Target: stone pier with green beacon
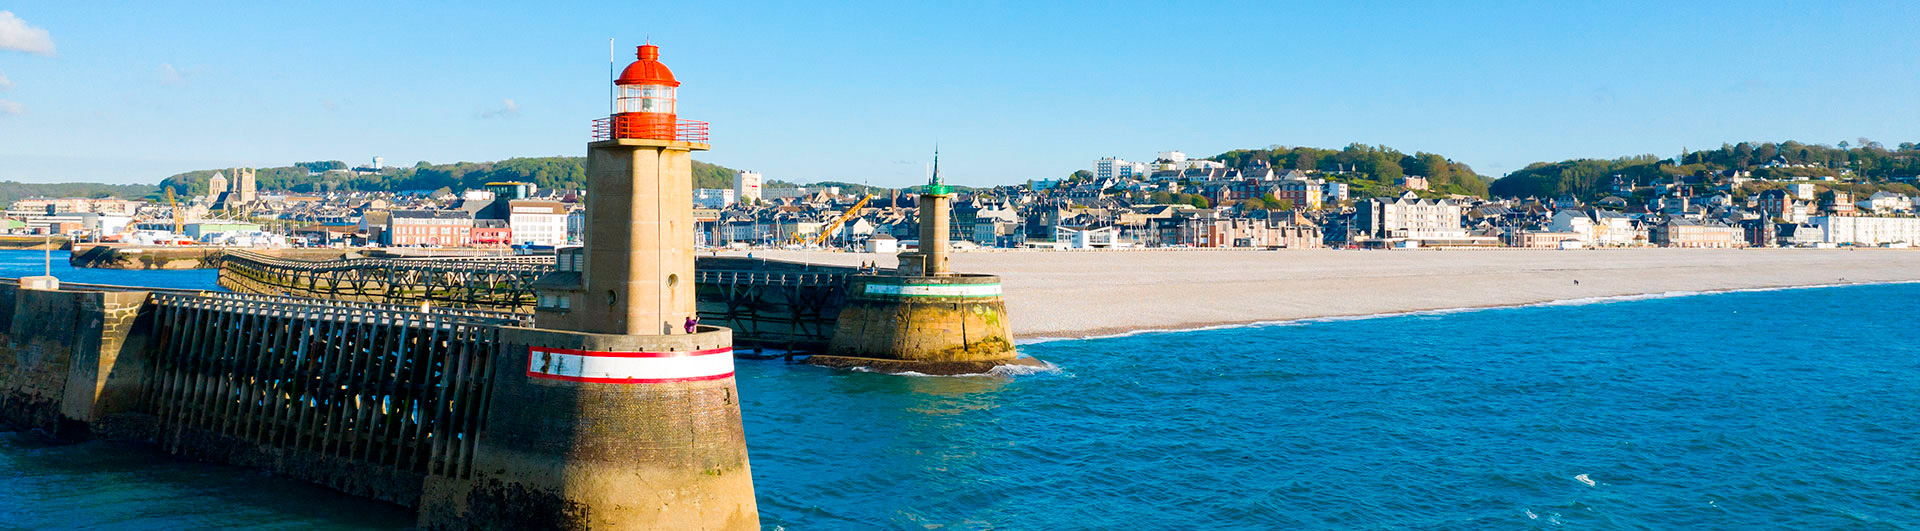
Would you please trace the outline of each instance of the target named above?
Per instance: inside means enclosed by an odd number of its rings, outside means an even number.
[[[881,372],[944,375],[987,373],[1000,366],[1043,366],[1037,359],[1017,357],[998,276],[952,272],[949,259],[951,188],[941,180],[936,151],[932,178],[919,198],[919,250],[900,254],[898,267],[893,274],[855,275],[849,283],[848,305],[842,310],[826,354],[809,357],[808,363],[841,368],[858,367]]]

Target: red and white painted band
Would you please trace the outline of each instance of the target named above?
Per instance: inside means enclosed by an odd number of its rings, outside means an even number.
[[[703,381],[732,377],[734,373],[733,352],[731,347],[687,352],[615,352],[533,347],[530,351],[527,373],[528,377],[578,382],[632,384],[646,384]]]

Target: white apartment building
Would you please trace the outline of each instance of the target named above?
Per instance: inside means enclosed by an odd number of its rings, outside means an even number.
[[[764,199],[771,200],[790,198],[802,198],[825,192],[827,195],[837,196],[841,194],[841,188],[837,186],[814,187],[770,188],[763,191]]]
[[[1133,244],[1120,237],[1116,227],[1108,225],[1095,227],[1078,227],[1056,226],[1054,234],[1056,245],[1062,246],[1067,249],[1106,249],[1129,248]]]
[[[557,246],[568,242],[568,212],[566,206],[556,201],[528,200],[515,200],[509,202],[508,225],[511,230],[512,240],[515,244]]]
[[[1165,161],[1173,165],[1173,169],[1184,169],[1183,166],[1187,160],[1186,154],[1177,150],[1172,151],[1167,151],[1159,152],[1155,161]]]
[[[1788,184],[1789,191],[1793,194],[1796,199],[1803,201],[1811,201],[1815,200],[1816,189],[1815,185],[1806,183]]]
[[[1920,218],[1898,217],[1814,216],[1807,223],[1817,229],[1820,243],[1847,244],[1868,246],[1899,242],[1911,244],[1920,244]]]
[[[735,201],[746,201],[751,200],[755,202],[763,200],[763,191],[764,179],[760,173],[751,171],[739,171],[734,175],[733,188]]]
[[[1399,239],[1430,240],[1465,239],[1468,235],[1462,224],[1463,206],[1448,199],[1422,199],[1409,192],[1396,199],[1375,198],[1359,203],[1355,219],[1359,229],[1374,239]]]
[[[1581,243],[1592,245],[1595,239],[1594,221],[1586,212],[1573,209],[1563,209],[1554,212],[1552,220],[1548,227],[1548,231],[1555,233],[1565,233],[1574,234]]]
[[[693,193],[693,201],[695,205],[705,208],[723,209],[736,203],[736,189],[696,189]]]
[[[1344,201],[1350,198],[1349,189],[1349,185],[1345,183],[1330,181],[1322,181],[1322,194],[1323,201],[1334,202]]]
[[[1910,211],[1915,208],[1911,198],[1903,194],[1880,191],[1875,193],[1865,200],[1858,202],[1857,206],[1863,210],[1881,214]]]
[[[1646,236],[1634,226],[1631,218],[1617,212],[1596,209],[1591,210],[1564,209],[1556,211],[1548,228],[1550,232],[1578,234],[1581,243],[1595,247],[1620,247],[1644,244]]]
[[[1150,173],[1146,163],[1131,162],[1113,157],[1105,157],[1095,161],[1092,172],[1096,179],[1129,178],[1144,177]]]
[[[1194,168],[1209,169],[1217,169],[1226,168],[1225,163],[1221,162],[1202,159],[1191,159],[1184,153],[1178,150],[1158,152],[1157,161],[1166,161],[1165,168],[1148,168],[1151,169],[1168,169],[1176,171],[1183,171]]]

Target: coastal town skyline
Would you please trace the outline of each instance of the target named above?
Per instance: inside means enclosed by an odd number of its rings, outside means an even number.
[[[1902,58],[1918,51],[1897,29],[1913,6],[1854,4],[1816,10],[1721,6],[1499,9],[1479,4],[1410,11],[1360,7],[1209,7],[1175,10],[1150,5],[1058,6],[1024,10],[917,7],[886,14],[791,11],[762,5],[748,16],[667,5],[640,36],[608,5],[551,14],[416,8],[152,8],[135,5],[106,16],[62,5],[27,2],[0,17],[1,180],[149,183],[186,170],[384,155],[396,165],[575,154],[587,120],[605,111],[585,95],[606,83],[601,49],[614,36],[623,50],[650,38],[701,81],[682,92],[687,117],[711,121],[726,145],[702,159],[790,181],[861,180],[896,188],[924,180],[927,146],[937,139],[951,155],[942,172],[958,185],[983,186],[1065,176],[1101,156],[1128,158],[1177,148],[1198,157],[1277,144],[1337,149],[1352,142],[1445,154],[1489,177],[1535,162],[1713,148],[1725,142],[1766,140],[1832,144],[1864,137],[1894,143],[1920,136],[1912,111],[1897,99],[1920,84]],[[1222,22],[1247,14],[1282,22],[1238,31],[1219,31]],[[167,35],[185,21],[221,38],[181,40]],[[128,146],[111,155],[89,148],[103,140]],[[1174,28],[1163,33],[1138,21],[1159,19]],[[432,27],[472,27],[487,31],[420,31]],[[498,75],[493,64],[514,64],[512,75]],[[1781,106],[1795,100],[1828,102],[1821,105]],[[1701,35],[1702,19],[1722,28]],[[824,127],[834,135],[793,134]]]
[[[324,9],[240,3],[85,10],[32,4],[0,10],[0,525],[20,529],[823,529],[1920,528],[1910,452],[1920,391],[1910,315],[1920,294],[1920,155],[1910,91],[1904,5],[1500,5],[1376,6],[1073,4],[635,5],[326,5]],[[165,178],[154,184],[7,180],[35,168]],[[573,48],[608,46],[607,81],[592,80],[593,62]]]

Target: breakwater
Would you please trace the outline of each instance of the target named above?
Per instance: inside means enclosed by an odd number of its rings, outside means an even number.
[[[232,252],[219,259],[219,286],[237,292],[407,305],[427,305],[524,313],[531,313],[537,305],[536,281],[558,271],[554,256],[451,257],[431,258],[367,258],[328,260],[299,260],[248,252]],[[700,321],[733,329],[735,344],[790,353],[823,351],[832,339],[841,311],[848,305],[849,279],[859,268],[730,257],[697,257],[694,273],[696,306]]]
[[[682,422],[738,423],[738,402],[703,404],[699,411],[681,411],[682,401],[600,392],[578,384],[535,383],[529,363],[529,334],[549,333],[525,327],[529,316],[513,313],[182,290],[141,289],[70,284],[56,290],[27,289],[12,280],[0,283],[0,422],[69,442],[101,438],[151,441],[167,453],[204,461],[262,468],[357,495],[420,509],[420,525],[430,528],[533,528],[578,525],[611,506],[548,481],[547,475],[578,467],[626,466],[672,477],[685,466],[706,466],[725,481],[745,481],[744,453],[720,455],[707,436],[687,436]],[[729,505],[712,504],[702,511],[664,511],[661,517],[716,522],[728,519]],[[639,510],[655,511],[701,490],[647,491],[663,505]],[[658,460],[627,452],[608,457],[599,452],[624,445],[644,445]],[[733,394],[729,379],[703,383],[702,392]],[[725,329],[706,327],[690,338],[725,337]],[[719,447],[738,453],[745,448],[722,438]],[[725,474],[727,459],[737,459],[738,474]],[[617,433],[597,431],[592,426],[627,426]],[[661,437],[635,437],[647,429],[661,429]],[[655,345],[650,351],[669,352],[682,345]],[[508,393],[513,399],[493,400],[494,393]]]
[[[352,255],[355,251],[323,248],[307,249],[260,249],[194,245],[190,246],[138,246],[119,244],[82,244],[75,247],[67,258],[72,267],[101,269],[168,270],[204,269],[217,268],[221,257],[230,252],[246,252],[258,255],[286,259],[325,260]]]
[[[73,244],[66,236],[55,236],[51,238],[40,236],[0,236],[0,250],[58,250],[71,249]]]

